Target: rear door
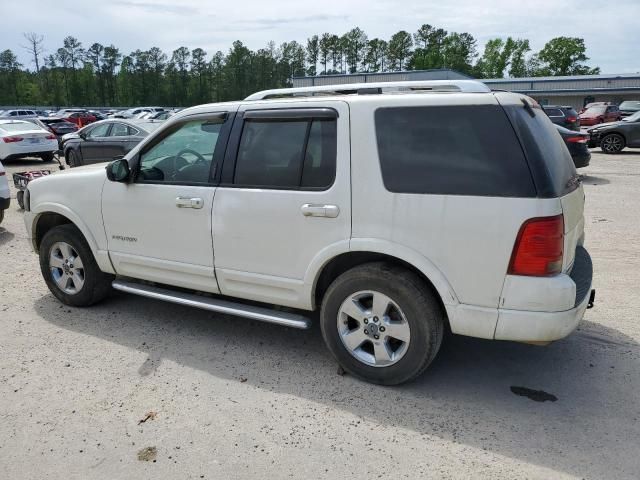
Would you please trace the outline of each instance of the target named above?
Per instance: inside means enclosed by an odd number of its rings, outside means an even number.
[[[213,212],[214,228],[215,267],[220,289],[223,294],[301,308],[311,308],[310,293],[315,269],[309,267],[316,265],[333,250],[347,251],[351,232],[349,112],[347,103],[336,101],[287,103],[285,108],[273,109],[273,104],[257,102],[241,106],[234,124],[223,168],[222,181],[216,193]]]
[[[136,145],[141,141],[142,137],[139,130],[124,123],[116,122],[113,125],[109,135],[111,145],[110,156],[111,159],[117,156],[121,156],[127,153]]]

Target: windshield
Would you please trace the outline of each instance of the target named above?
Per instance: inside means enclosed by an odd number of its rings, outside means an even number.
[[[606,109],[606,107],[602,106],[593,106],[595,107],[590,107],[585,110],[584,114],[588,114],[597,115],[604,113]]]
[[[628,122],[639,122],[640,120],[640,110],[635,113],[629,116],[622,119],[623,121]]]
[[[619,109],[622,110],[640,110],[640,101],[625,101],[620,104]]]

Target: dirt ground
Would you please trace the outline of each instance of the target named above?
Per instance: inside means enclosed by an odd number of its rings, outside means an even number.
[[[21,212],[14,201],[0,227],[0,478],[11,479],[389,478],[526,478],[530,479],[599,478],[636,479],[640,469],[640,151],[630,151],[612,157],[594,153],[591,166],[582,170],[586,194],[586,244],[594,260],[596,303],[574,335],[546,347],[454,337],[448,338],[434,364],[417,382],[396,388],[377,387],[337,373],[337,366],[324,346],[317,325],[309,331],[291,330],[119,293],[88,310],[62,306],[48,291],[39,273],[38,260],[27,242]],[[20,160],[6,163],[9,172],[42,166],[38,161]],[[518,387],[543,391],[534,395]]]

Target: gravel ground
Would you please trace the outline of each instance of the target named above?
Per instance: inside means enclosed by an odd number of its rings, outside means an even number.
[[[87,310],[63,306],[49,293],[40,275],[37,258],[26,241],[21,212],[13,202],[0,229],[0,479],[366,478],[614,478],[637,478],[640,470],[640,328],[638,324],[640,277],[640,151],[611,156],[594,154],[591,166],[582,170],[587,197],[586,218],[587,244],[595,263],[596,308],[589,310],[578,332],[548,348],[451,336],[431,368],[416,383],[396,388],[382,388],[339,375],[316,326],[309,331],[297,331],[121,294]],[[541,402],[512,393],[511,386],[546,391],[558,400]],[[39,161],[7,161],[8,172],[42,165]]]

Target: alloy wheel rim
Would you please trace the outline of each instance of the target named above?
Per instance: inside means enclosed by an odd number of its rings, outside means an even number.
[[[354,358],[367,365],[375,367],[388,367],[400,361],[406,353],[409,347],[411,334],[409,324],[403,311],[391,298],[377,291],[368,290],[356,292],[345,299],[338,312],[337,325],[340,338],[345,348]]]
[[[622,143],[620,138],[616,136],[609,136],[604,139],[603,145],[606,151],[613,152],[617,152],[620,148]]]
[[[70,295],[76,294],[82,290],[85,282],[85,275],[83,263],[76,249],[66,242],[57,242],[51,248],[49,254],[49,267],[52,278],[60,290]]]

